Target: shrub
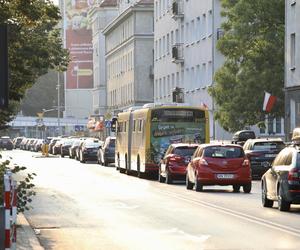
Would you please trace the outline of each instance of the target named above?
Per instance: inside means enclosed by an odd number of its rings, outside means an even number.
[[[18,213],[23,212],[30,209],[28,205],[33,200],[30,198],[36,194],[34,190],[33,189],[35,185],[32,182],[32,181],[36,175],[35,173],[28,173],[24,176],[26,177],[20,176],[21,179],[17,181],[17,209]],[[26,167],[22,167],[15,165],[11,168],[9,159],[4,161],[0,161],[0,204],[3,204],[4,186],[4,174],[6,170],[10,170],[13,174],[17,174],[22,171],[26,170]],[[1,154],[0,153],[0,158],[2,158]]]

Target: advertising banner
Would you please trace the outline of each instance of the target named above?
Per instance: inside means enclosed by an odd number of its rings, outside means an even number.
[[[66,89],[86,89],[93,88],[93,56],[92,35],[92,31],[88,21],[87,13],[89,8],[93,3],[89,0],[65,0],[65,28],[66,48],[69,49],[71,62],[66,73]]]

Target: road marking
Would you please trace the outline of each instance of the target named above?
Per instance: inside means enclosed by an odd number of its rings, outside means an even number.
[[[297,237],[300,237],[300,230],[295,228],[276,223],[254,216],[223,207],[219,206],[209,202],[201,201],[190,198],[182,197],[184,196],[176,194],[169,192],[160,190],[160,193],[164,193],[165,195],[179,199],[202,206],[207,208],[211,208],[215,210],[224,214],[226,214],[257,224],[264,226],[284,232],[293,235]]]

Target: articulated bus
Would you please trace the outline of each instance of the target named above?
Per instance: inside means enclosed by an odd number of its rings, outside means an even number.
[[[116,165],[119,169],[121,173],[125,173],[136,172],[139,177],[147,175],[151,173],[158,173],[158,165],[166,150],[171,143],[209,143],[209,122],[208,111],[202,108],[171,104],[162,105],[152,104],[147,104],[142,107],[135,110],[134,109],[119,113],[117,121],[115,159]]]

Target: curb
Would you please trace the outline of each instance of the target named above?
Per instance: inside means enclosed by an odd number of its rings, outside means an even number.
[[[44,249],[40,244],[38,239],[34,231],[31,227],[29,223],[23,213],[19,213],[17,217],[17,250],[44,250]]]

